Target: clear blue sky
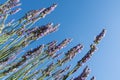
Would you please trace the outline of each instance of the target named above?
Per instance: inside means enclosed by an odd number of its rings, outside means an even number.
[[[80,55],[82,56],[88,51],[89,47],[89,46],[92,42],[95,36],[100,33],[100,32],[103,28],[107,29],[107,33],[106,36],[101,42],[98,46],[99,49],[97,51],[89,62],[87,62],[87,63],[91,69],[92,70],[90,76],[96,75],[97,80],[120,80],[120,55],[119,51],[120,45],[120,36],[119,38],[120,30],[120,0],[21,0],[22,4],[22,10],[17,16],[21,17],[24,13],[32,9],[36,9],[44,7],[47,7],[54,3],[58,3],[58,6],[54,12],[53,12],[45,18],[41,20],[36,24],[38,25],[47,24],[45,23],[51,22],[56,23],[60,23],[61,25],[59,29],[60,30],[55,33],[51,34],[41,39],[41,43],[46,43],[53,40],[57,40],[60,41],[64,39],[65,38],[73,38],[73,41],[66,49],[70,48],[74,46],[79,43],[82,43],[84,46],[84,48],[81,54]],[[76,57],[76,60],[79,60],[79,57]],[[80,72],[78,70],[77,76]]]

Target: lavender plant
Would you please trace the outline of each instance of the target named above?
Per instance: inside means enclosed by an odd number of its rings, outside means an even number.
[[[66,52],[62,52],[60,53],[59,51],[67,46],[72,40],[73,39],[68,38],[64,39],[61,43],[58,44],[56,40],[53,41],[49,43],[41,44],[35,48],[24,51],[23,52],[23,48],[25,48],[31,45],[31,43],[41,38],[58,30],[59,24],[48,23],[48,24],[40,26],[34,26],[32,25],[49,14],[57,7],[57,4],[54,4],[47,8],[43,8],[41,9],[28,11],[23,17],[17,20],[12,19],[8,22],[6,24],[6,19],[7,21],[8,17],[15,14],[21,10],[22,9],[18,7],[21,5],[20,0],[7,0],[5,3],[0,5],[0,79],[3,80],[65,80],[70,76],[71,76],[89,60],[97,49],[97,46],[104,36],[105,36],[106,31],[104,28],[97,36],[94,40],[92,44],[91,43],[90,48],[83,58],[78,61],[74,68],[70,69],[72,65],[70,64],[62,69],[61,67],[63,67],[66,63],[71,61],[77,55],[81,52],[83,48],[83,44],[78,44]],[[90,70],[87,66],[79,76],[71,79],[72,80],[86,80],[90,72]],[[91,80],[95,80],[95,77],[92,77]]]

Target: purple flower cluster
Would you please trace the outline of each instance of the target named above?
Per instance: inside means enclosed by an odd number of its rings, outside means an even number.
[[[74,79],[75,80],[86,80],[86,79],[88,76],[90,72],[90,68],[89,70],[88,66],[86,66],[83,71],[79,76]]]
[[[81,53],[79,52],[83,49],[83,45],[79,44],[69,50],[65,55],[71,59],[77,54],[75,53]]]
[[[8,14],[10,14],[12,12],[10,11],[14,12],[10,9],[12,9],[16,7],[21,5],[20,1],[18,0],[11,0],[7,1],[4,5],[3,3],[0,8],[0,13],[4,15],[1,16]]]
[[[106,31],[104,28],[101,33],[98,35],[96,37],[94,41],[95,44],[98,44],[105,35]]]
[[[48,47],[48,49],[46,53],[49,55],[54,55],[54,53],[55,53],[66,46],[68,44],[71,42],[71,39],[66,39],[64,40],[60,43],[57,45],[56,46],[56,41],[51,42]]]
[[[93,54],[96,50],[97,49],[95,45],[92,45],[92,47],[87,53],[78,63],[80,66],[85,63],[91,58]]]

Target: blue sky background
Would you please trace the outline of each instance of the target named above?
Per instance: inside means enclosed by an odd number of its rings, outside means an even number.
[[[80,54],[80,56],[75,57],[75,59],[76,61],[80,59],[84,56],[89,49],[89,45],[91,44],[94,39],[95,36],[100,33],[100,32],[103,28],[107,29],[107,33],[106,36],[101,42],[98,46],[99,49],[95,53],[91,59],[91,60],[86,63],[83,67],[84,69],[85,65],[89,65],[89,68],[92,70],[90,76],[91,78],[94,74],[96,76],[97,80],[120,80],[120,56],[119,52],[120,44],[120,36],[119,38],[120,30],[120,0],[21,0],[22,4],[21,9],[22,7],[22,11],[17,14],[16,17],[22,17],[24,14],[26,12],[33,9],[37,9],[50,6],[51,5],[54,3],[58,3],[58,6],[55,11],[54,11],[49,15],[45,18],[39,21],[36,25],[43,25],[49,22],[58,23],[62,24],[61,25],[58,31],[45,37],[40,40],[40,44],[45,43],[47,43],[53,40],[58,40],[59,42],[66,38],[73,38],[73,39],[72,43],[68,45],[66,49],[62,49],[66,51],[70,48],[74,46],[79,43],[83,44],[84,45],[84,49],[83,50]],[[82,69],[81,69],[74,75],[79,75]]]

